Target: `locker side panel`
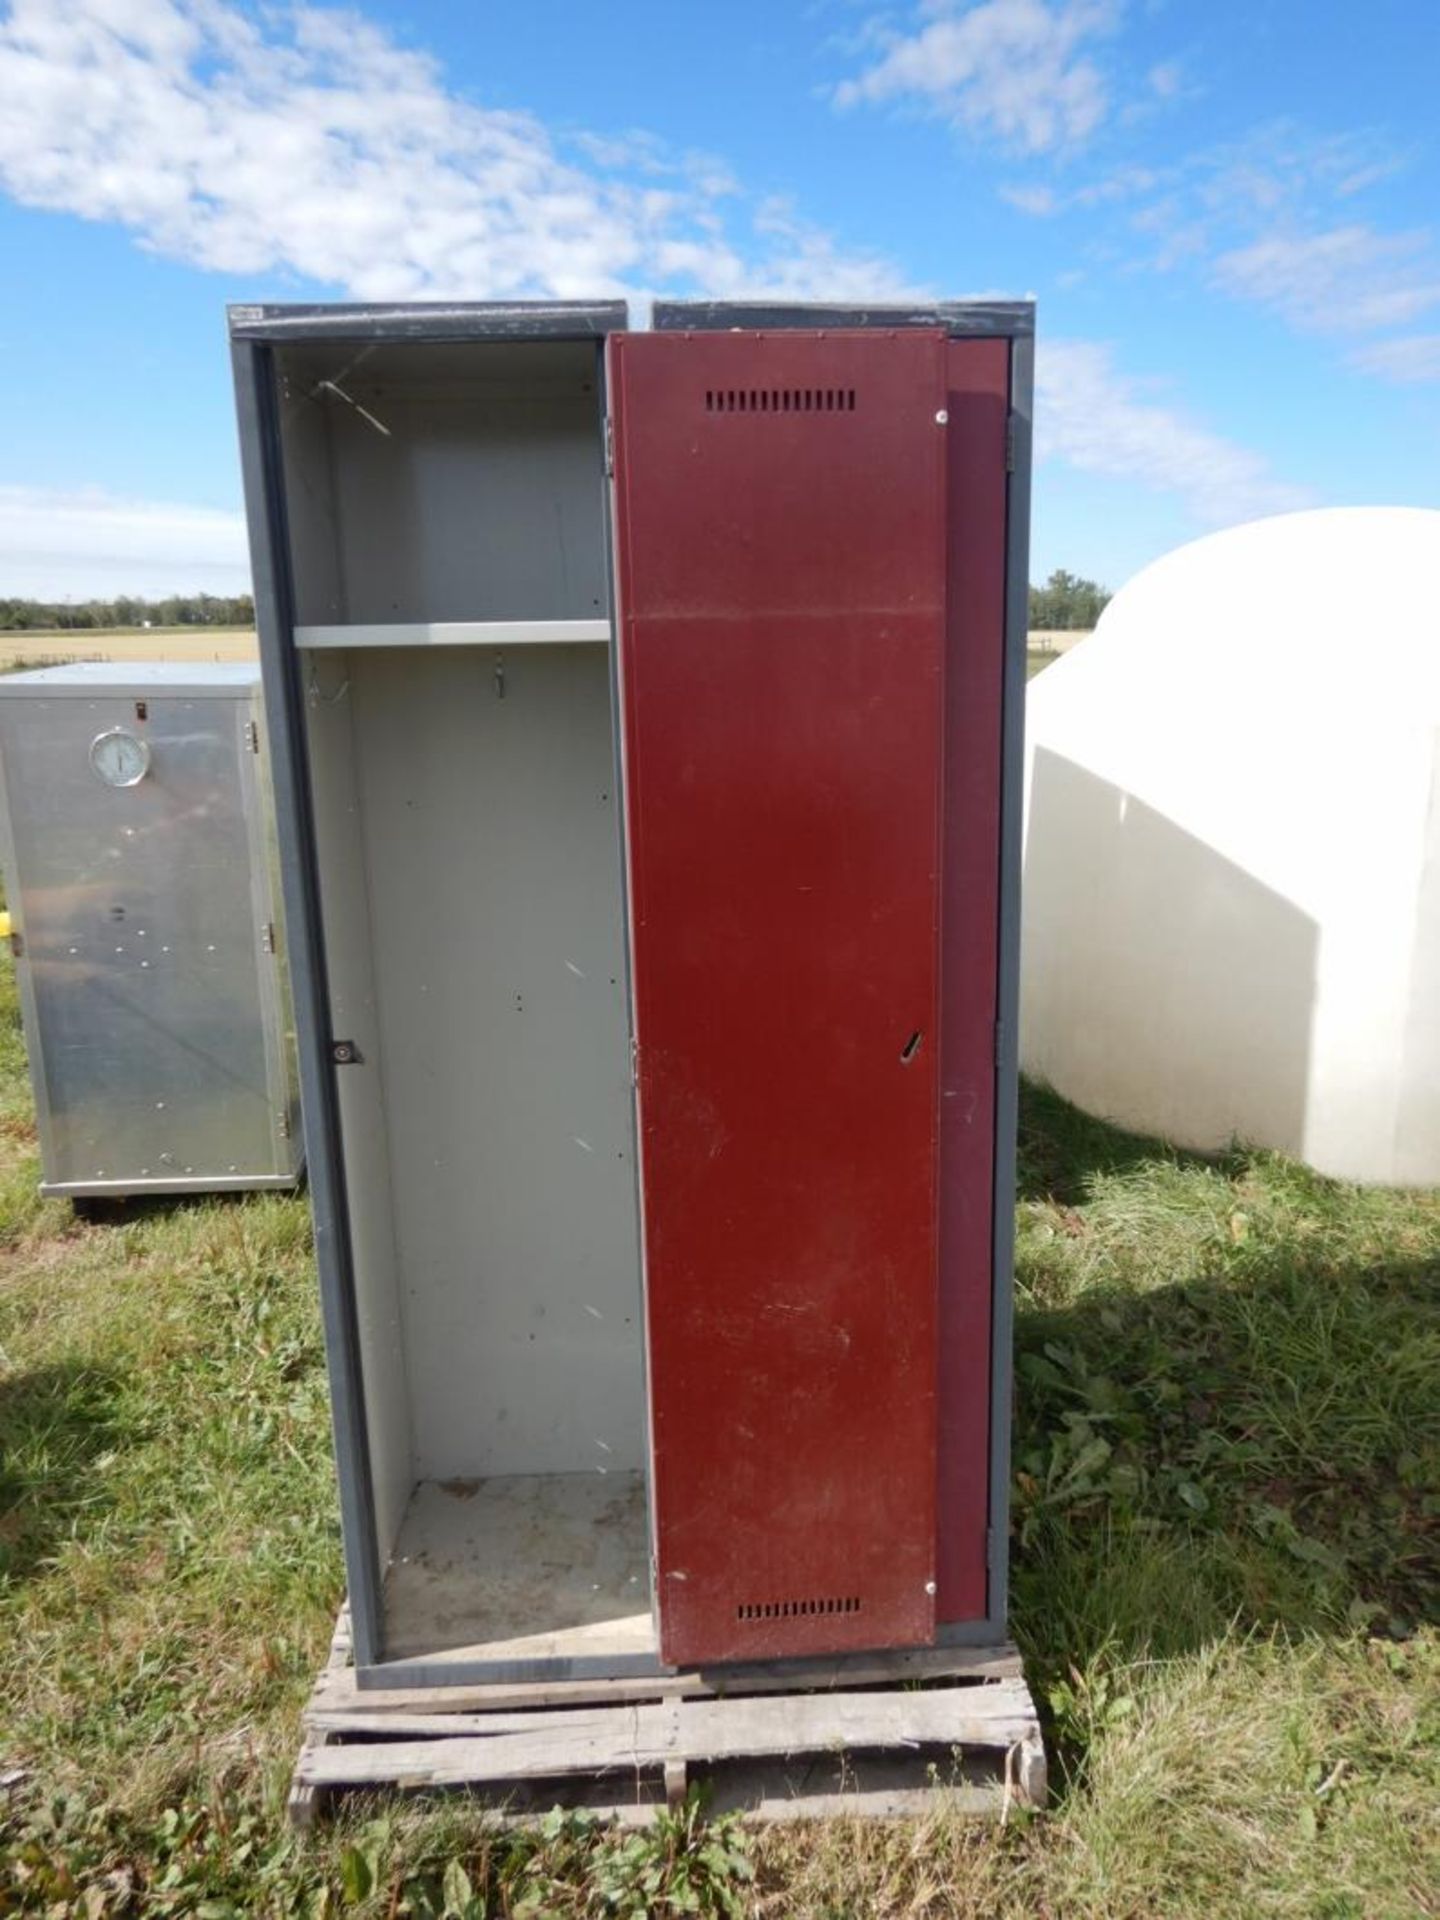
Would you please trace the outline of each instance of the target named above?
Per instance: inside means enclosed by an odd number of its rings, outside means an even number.
[[[259,980],[276,1171],[298,1176],[304,1160],[294,1022],[279,869],[279,850],[262,691],[258,679],[247,700],[247,739],[253,750],[241,753],[241,781],[249,833],[253,909],[256,925],[262,928],[262,956]]]
[[[947,346],[949,605],[947,640],[941,1100],[938,1616],[943,1621],[973,1621],[986,1616],[995,1116],[1002,684],[1005,650],[1006,528],[1006,443],[1009,402],[1009,342],[952,339]]]
[[[620,647],[651,1402],[657,1589],[663,1659],[712,1661],[928,1642],[935,1630],[939,845],[946,579],[944,337],[920,330],[894,335],[800,333],[630,336],[612,341]]]

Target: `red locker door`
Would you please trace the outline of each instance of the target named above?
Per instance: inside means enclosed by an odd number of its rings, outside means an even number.
[[[940,825],[946,612],[946,356],[939,331],[621,335],[610,340],[611,407],[615,424],[618,603],[661,1655],[676,1664],[927,1642],[935,1627]]]

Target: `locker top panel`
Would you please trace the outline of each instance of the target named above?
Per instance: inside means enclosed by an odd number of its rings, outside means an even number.
[[[938,328],[955,337],[1023,338],[1035,333],[1035,307],[1033,301],[942,301],[932,306],[891,304],[862,307],[827,303],[787,304],[693,301],[655,302],[652,324],[656,332],[809,328],[846,331],[923,327]]]
[[[233,341],[278,342],[308,338],[370,340],[599,339],[628,325],[628,309],[623,301],[575,302],[518,302],[357,304],[233,304],[227,311]]]

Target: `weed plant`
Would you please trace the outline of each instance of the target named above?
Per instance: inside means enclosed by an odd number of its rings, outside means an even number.
[[[524,1831],[488,1831],[464,1799],[353,1798],[312,1838],[289,1833],[283,1806],[303,1699],[326,1647],[341,1586],[325,1380],[304,1198],[261,1196],[148,1204],[91,1224],[36,1194],[37,1159],[9,966],[0,988],[0,1915],[404,1915],[467,1920],[483,1915],[1058,1916],[1404,1920],[1440,1912],[1440,1639],[1436,1622],[1440,1470],[1440,1197],[1348,1188],[1270,1154],[1193,1157],[1091,1122],[1041,1088],[1025,1095],[1019,1211],[1012,1620],[1047,1721],[1056,1791],[1049,1813],[993,1826],[942,1815],[909,1823],[832,1822],[751,1834],[691,1803],[640,1837],[557,1811]]]

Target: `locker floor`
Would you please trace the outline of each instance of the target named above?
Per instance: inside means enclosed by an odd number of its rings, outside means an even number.
[[[648,1592],[646,1491],[643,1473],[595,1472],[419,1483],[407,1511],[385,1581],[386,1655],[391,1659],[504,1660],[653,1653],[656,1645]]]

